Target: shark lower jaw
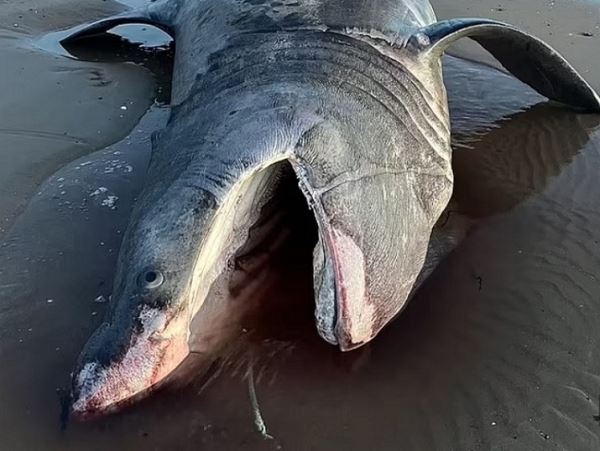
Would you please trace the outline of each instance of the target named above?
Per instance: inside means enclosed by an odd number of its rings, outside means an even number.
[[[341,351],[350,351],[359,347],[371,340],[377,330],[377,312],[375,306],[370,302],[367,291],[367,284],[365,264],[365,258],[362,250],[353,238],[342,230],[331,227],[327,227],[315,252],[315,296],[317,329],[324,340],[333,345],[337,345]],[[316,270],[319,266],[319,274]]]

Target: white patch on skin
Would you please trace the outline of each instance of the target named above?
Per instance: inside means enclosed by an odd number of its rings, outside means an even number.
[[[105,167],[103,172],[106,174],[115,172],[121,169],[125,173],[130,173],[133,171],[133,167],[127,164],[127,161],[119,159],[112,159],[105,162]]]
[[[118,200],[118,196],[112,195],[110,195],[100,203],[103,206],[105,206],[111,209],[115,209],[116,208],[116,204]]]
[[[164,329],[166,322],[166,318],[164,313],[157,309],[153,309],[145,306],[140,313],[139,318],[142,323],[143,329],[142,338],[148,338],[153,332]]]
[[[76,411],[80,411],[84,410],[88,400],[92,398],[96,391],[94,387],[102,384],[102,375],[97,372],[98,362],[92,362],[84,365],[84,366],[77,376],[76,382],[77,384],[77,389],[80,395],[77,401],[73,405],[73,409]]]
[[[99,195],[107,192],[108,190],[108,188],[101,186],[90,194],[90,197],[98,196]]]
[[[349,327],[348,331],[353,345],[371,340],[373,334],[373,327],[375,312],[374,304],[368,302],[366,298],[365,263],[363,253],[351,237],[334,228],[332,232],[335,244],[336,272],[338,276],[338,289],[340,293],[340,303],[343,304],[341,311],[342,316],[341,320]]]

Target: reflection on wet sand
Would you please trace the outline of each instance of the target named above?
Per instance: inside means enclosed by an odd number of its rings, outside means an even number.
[[[569,165],[588,144],[600,122],[598,115],[579,115],[569,110],[546,104],[538,104],[523,111],[507,116],[494,128],[482,134],[464,135],[456,133],[455,138],[454,169],[456,178],[455,199],[473,215],[486,216],[510,210],[523,200],[535,194],[542,193],[550,181],[559,175],[564,168]]]
[[[80,156],[104,147],[126,136],[152,102],[153,75],[140,65],[127,64],[83,62],[35,50],[34,38],[45,32],[66,27],[78,20],[84,21],[116,11],[118,6],[110,2],[85,1],[77,9],[67,0],[55,0],[51,2],[0,2],[0,83],[2,90],[0,111],[0,237],[7,231],[38,186],[58,168]]]
[[[404,313],[364,350],[343,355],[318,339],[312,320],[310,259],[297,258],[297,266],[288,265],[279,286],[273,287],[274,308],[264,311],[252,334],[241,338],[218,377],[205,389],[205,377],[177,390],[165,390],[119,414],[89,424],[72,423],[61,432],[59,390],[68,386],[69,373],[83,344],[100,321],[106,304],[93,302],[98,295],[109,295],[119,244],[133,200],[141,185],[149,154],[149,133],[163,125],[168,110],[153,107],[125,140],[67,165],[47,180],[2,240],[0,255],[0,430],[5,449],[269,449],[550,449],[594,449],[600,447],[598,424],[594,421],[600,384],[598,280],[596,276],[600,251],[600,210],[596,173],[600,167],[598,116],[581,116],[547,104],[505,74],[449,57],[444,64],[454,125],[455,202],[460,213],[477,219],[477,224],[466,239],[423,286]],[[264,440],[255,428],[245,377],[249,364],[259,376],[255,394],[272,440]],[[97,125],[81,123],[80,134]]]

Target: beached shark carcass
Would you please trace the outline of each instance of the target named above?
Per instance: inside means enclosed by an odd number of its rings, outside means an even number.
[[[450,200],[453,184],[448,109],[441,71],[441,55],[452,42],[467,36],[485,48],[512,74],[548,98],[582,110],[598,111],[600,97],[558,53],[540,40],[509,25],[485,19],[437,20],[428,1],[406,0],[158,0],[143,8],[80,27],[64,40],[65,46],[125,23],[149,23],[168,31],[176,41],[171,117],[166,128],[154,136],[152,157],[144,189],[138,200],[122,245],[108,316],[84,348],[73,377],[72,411],[82,417],[110,411],[155,386],[182,363],[192,348],[209,356],[231,329],[236,329],[259,284],[248,278],[243,302],[229,291],[227,281],[236,275],[236,254],[249,240],[251,230],[262,224],[261,240],[278,234],[261,215],[283,176],[293,176],[313,213],[318,229],[313,265],[316,328],[323,339],[346,352],[370,341],[405,305],[411,294],[452,245],[441,250],[433,247],[436,223]]]

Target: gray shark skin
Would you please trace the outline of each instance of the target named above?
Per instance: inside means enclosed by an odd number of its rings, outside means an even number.
[[[506,24],[483,19],[465,19],[437,22],[429,2],[412,0],[307,0],[270,2],[259,0],[166,0],[151,2],[145,10],[130,12],[78,28],[63,42],[66,46],[124,23],[137,22],[155,24],[173,35],[176,45],[172,100],[174,105],[167,127],[154,136],[152,157],[145,186],[137,202],[121,248],[111,305],[104,323],[90,339],[82,353],[73,376],[72,413],[83,418],[109,412],[157,386],[193,352],[210,358],[239,327],[242,317],[256,307],[270,250],[241,263],[242,250],[269,243],[274,249],[283,232],[277,229],[277,213],[269,209],[283,179],[295,177],[319,229],[313,262],[316,326],[321,338],[345,351],[367,344],[404,307],[411,294],[447,252],[429,249],[434,228],[448,203],[453,189],[448,108],[439,59],[447,46],[460,37],[471,37],[489,51],[516,77],[550,99],[586,111],[600,111],[600,98],[563,58],[543,42]]]

